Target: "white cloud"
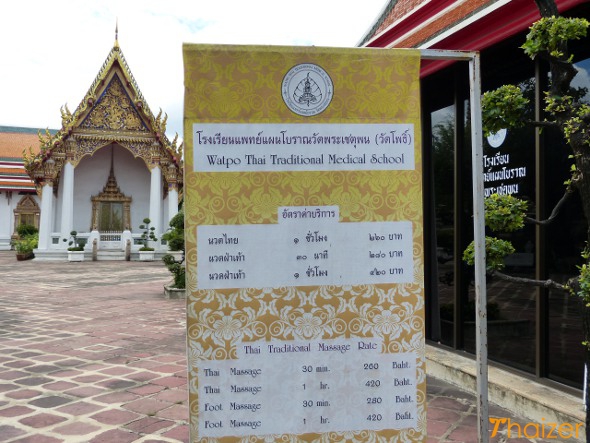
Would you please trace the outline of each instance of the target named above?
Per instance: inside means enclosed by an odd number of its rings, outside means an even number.
[[[118,20],[120,46],[132,72],[152,111],[157,113],[160,108],[168,114],[168,134],[171,138],[175,132],[182,133],[183,82],[182,43],[302,45],[353,47],[371,25],[387,0],[366,0],[362,2],[347,0],[302,0],[291,2],[276,0],[220,0],[214,1],[194,0],[190,2],[183,0],[21,0],[4,4],[0,22],[3,66],[0,70],[0,126],[12,126],[60,128],[61,124],[59,108],[67,103],[72,112],[79,104],[98,72],[114,43],[115,27]]]

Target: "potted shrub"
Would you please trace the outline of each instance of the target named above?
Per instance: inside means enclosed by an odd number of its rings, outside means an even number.
[[[154,242],[158,240],[155,234],[155,228],[150,226],[151,221],[148,217],[143,219],[143,224],[138,227],[143,230],[141,235],[141,239],[143,246],[139,250],[139,259],[143,261],[153,261],[155,253],[154,248],[149,246],[149,241]]]
[[[68,243],[68,261],[84,261],[84,248],[86,241],[77,237],[77,231],[70,231],[70,239]],[[69,240],[63,239],[64,242]]]
[[[174,257],[177,261],[182,259],[184,252],[184,214],[182,209],[169,221],[169,228],[162,236],[162,240],[164,240],[168,247],[168,253]]]
[[[16,257],[18,261],[30,259],[34,257],[33,251],[38,245],[38,233],[34,233],[22,237],[14,241],[14,246],[16,253]]]
[[[173,276],[173,280],[172,284],[164,286],[165,294],[167,298],[181,298],[185,297],[185,287],[186,289],[184,254],[185,249],[184,236],[184,214],[182,209],[170,221],[170,229],[161,237],[168,242],[168,248],[172,251],[180,251],[181,254],[179,259],[172,254],[167,254],[162,257],[164,263]]]

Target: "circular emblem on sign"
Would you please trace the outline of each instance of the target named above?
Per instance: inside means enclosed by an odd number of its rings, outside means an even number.
[[[500,129],[498,132],[491,134],[487,137],[487,140],[491,147],[496,148],[500,147],[502,145],[506,138],[507,134],[507,129]]]
[[[284,77],[282,83],[282,93],[283,99],[288,108],[295,113],[302,116],[312,116],[322,113],[329,105],[333,96],[333,84],[331,79],[327,72],[319,66],[314,64],[300,64],[291,68]]]

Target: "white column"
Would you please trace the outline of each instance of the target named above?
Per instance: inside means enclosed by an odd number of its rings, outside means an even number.
[[[178,212],[178,191],[176,186],[170,186],[168,193],[168,223]]]
[[[159,240],[161,236],[162,204],[162,180],[160,167],[156,165],[151,170],[150,202],[149,213],[149,217],[151,221],[151,227],[155,227],[154,233]],[[154,246],[157,250],[160,243],[159,241],[156,246]]]
[[[73,213],[74,185],[74,167],[70,161],[64,163],[61,180],[62,192],[61,232],[61,237],[69,239],[70,233],[73,229]],[[67,241],[62,244],[67,248]]]
[[[51,240],[53,213],[53,183],[49,181],[42,186],[41,209],[39,227],[39,235],[38,250],[48,250],[51,244]]]
[[[13,231],[14,232],[15,228],[13,224],[14,214],[11,203],[12,197],[12,191],[2,191],[0,194],[0,250],[10,250],[10,242]]]

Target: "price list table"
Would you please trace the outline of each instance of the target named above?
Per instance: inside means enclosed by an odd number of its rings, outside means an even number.
[[[336,339],[329,340],[265,342],[243,343],[238,349],[238,360],[204,361],[198,364],[199,376],[199,436],[204,437],[319,433],[323,432],[415,428],[417,421],[416,352],[383,354],[380,341],[373,339]]]
[[[255,225],[205,225],[197,227],[197,282],[199,289],[296,286],[410,283],[414,281],[413,256],[413,232],[412,223],[408,221],[384,222],[340,223],[336,219],[308,220],[279,218],[280,223]],[[314,207],[313,210],[328,212],[327,207]]]

